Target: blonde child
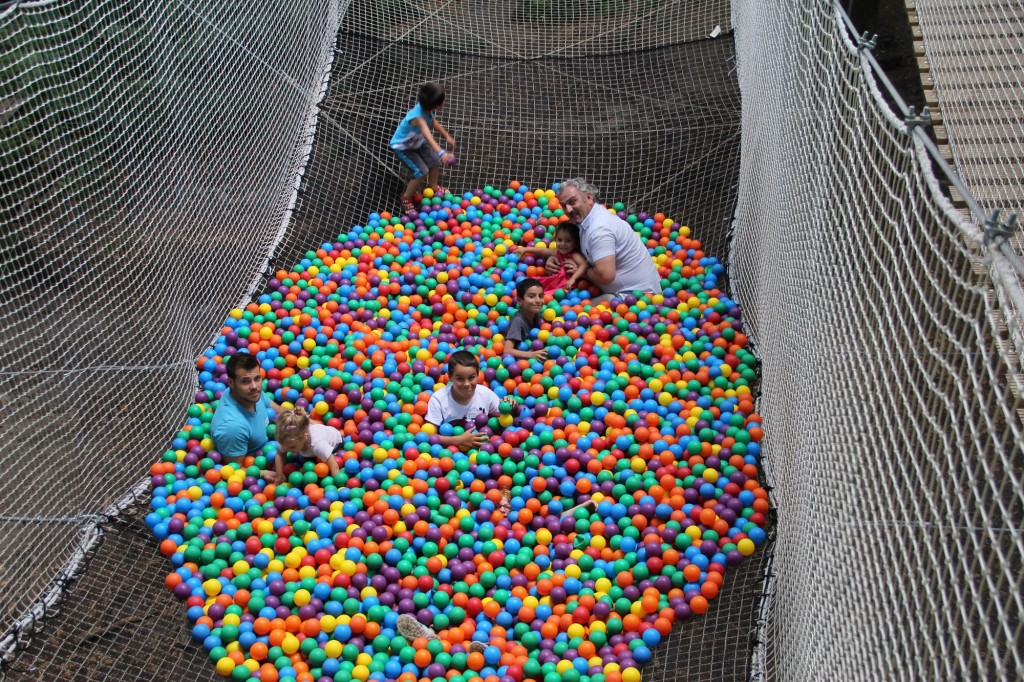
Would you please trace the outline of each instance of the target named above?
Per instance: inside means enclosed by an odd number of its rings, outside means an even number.
[[[314,458],[327,464],[330,474],[335,475],[340,471],[335,455],[343,443],[343,436],[337,429],[321,424],[312,422],[303,407],[283,412],[276,420],[276,435],[278,446],[274,472],[264,472],[264,477],[272,482],[281,483],[284,479],[284,458],[289,452],[300,458]]]

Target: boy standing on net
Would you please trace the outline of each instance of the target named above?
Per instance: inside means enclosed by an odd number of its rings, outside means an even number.
[[[402,196],[402,212],[414,211],[413,197],[427,181],[436,194],[445,194],[448,188],[438,186],[439,162],[454,165],[454,156],[440,147],[431,131],[436,131],[445,139],[452,150],[456,147],[456,141],[435,117],[435,113],[443,107],[446,95],[444,87],[439,83],[427,83],[420,87],[417,104],[408,111],[398,126],[389,143],[391,148],[413,174]]]

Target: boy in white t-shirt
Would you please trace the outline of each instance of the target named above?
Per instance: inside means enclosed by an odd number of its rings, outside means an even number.
[[[300,458],[314,458],[327,464],[330,474],[335,475],[339,473],[340,469],[335,456],[343,442],[343,435],[338,430],[326,425],[311,422],[307,413],[301,407],[282,412],[276,423],[276,437],[278,444],[278,451],[275,460],[275,472],[264,472],[262,476],[272,482],[279,483],[284,480],[284,458],[289,452]]]
[[[488,387],[480,384],[480,372],[478,360],[469,351],[461,350],[451,354],[448,360],[448,375],[451,382],[430,397],[427,410],[426,421],[438,427],[446,423],[464,426],[466,430],[459,436],[439,436],[441,444],[448,447],[453,445],[464,451],[482,446],[487,440],[487,435],[475,431],[475,418],[481,414],[490,415],[497,414],[502,400]],[[515,405],[515,399],[508,395],[504,401]]]

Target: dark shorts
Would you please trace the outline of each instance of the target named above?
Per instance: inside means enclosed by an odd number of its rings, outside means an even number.
[[[417,179],[423,177],[428,174],[429,170],[439,166],[439,159],[427,143],[415,149],[392,149],[402,161],[411,171],[413,178]]]

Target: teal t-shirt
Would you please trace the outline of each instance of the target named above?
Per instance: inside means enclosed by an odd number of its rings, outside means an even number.
[[[270,399],[264,394],[256,404],[254,411],[249,411],[236,402],[228,389],[223,393],[211,422],[211,430],[214,446],[223,456],[235,458],[250,454],[257,454],[268,441],[267,430],[269,418]]]

